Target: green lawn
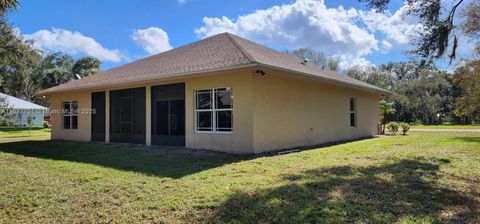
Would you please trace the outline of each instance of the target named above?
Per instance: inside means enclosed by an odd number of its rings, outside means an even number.
[[[39,127],[32,127],[30,131],[29,128],[22,127],[20,128],[12,128],[0,127],[0,142],[6,142],[15,140],[16,141],[28,139],[39,140],[40,137],[43,140],[47,139],[50,135],[50,129],[47,129]]]
[[[476,223],[480,222],[480,135],[476,133],[413,133],[409,136],[399,136],[375,138],[295,153],[266,157],[252,157],[184,151],[175,149],[154,149],[122,148],[96,144],[33,140],[12,142],[17,138],[6,139],[5,135],[0,136],[0,172],[0,223],[111,223],[153,222],[180,223],[267,223],[393,223]]]
[[[410,127],[413,129],[480,129],[480,125],[415,125]]]

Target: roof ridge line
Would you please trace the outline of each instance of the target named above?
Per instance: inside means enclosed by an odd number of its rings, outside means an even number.
[[[230,33],[227,32],[225,33],[227,36],[232,42],[242,53],[247,59],[253,63],[257,63],[257,62],[252,55],[251,55],[236,41]]]

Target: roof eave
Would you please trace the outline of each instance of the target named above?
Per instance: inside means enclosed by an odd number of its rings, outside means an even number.
[[[40,91],[35,95],[39,96],[50,96],[53,94],[68,92],[73,91],[78,91],[94,89],[101,87],[106,89],[111,88],[122,85],[142,83],[150,81],[161,81],[165,79],[179,78],[184,78],[192,75],[196,75],[205,73],[220,72],[230,70],[247,68],[259,66],[257,63],[250,63],[248,64],[238,65],[212,69],[201,70],[193,72],[179,73],[172,74],[168,75],[164,75],[161,77],[157,77],[153,78],[125,81],[113,83],[109,85],[104,85],[98,84],[100,85],[85,86],[60,90],[53,89],[59,86],[53,87]]]
[[[382,89],[378,87],[367,87],[350,83],[348,83],[311,74],[298,71],[270,65],[259,63],[250,63],[244,65],[236,66],[232,66],[221,68],[204,70],[196,71],[197,72],[180,73],[168,75],[158,78],[159,77],[148,79],[142,79],[126,82],[121,82],[113,83],[107,86],[103,85],[97,85],[59,90],[51,89],[55,87],[40,91],[35,95],[42,96],[48,96],[53,94],[66,92],[73,91],[80,91],[85,90],[94,89],[99,87],[110,88],[121,85],[131,84],[152,81],[161,81],[162,79],[173,78],[183,78],[187,76],[205,73],[215,72],[219,72],[228,70],[245,68],[258,66],[270,69],[272,69],[300,75],[307,77],[327,83],[333,84],[365,91],[370,92],[376,93],[387,96],[393,94],[390,91]]]

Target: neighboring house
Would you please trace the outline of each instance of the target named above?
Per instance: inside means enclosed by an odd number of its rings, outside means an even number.
[[[33,122],[33,126],[42,126],[43,122],[44,116],[48,110],[48,108],[26,101],[12,96],[7,95],[3,93],[0,93],[0,98],[6,98],[8,105],[9,109],[13,110],[13,113],[16,114],[15,126],[28,126],[28,117],[32,117]]]
[[[234,153],[258,153],[288,148],[366,137],[376,134],[379,120],[379,100],[381,95],[390,93],[385,90],[331,71],[324,70],[318,66],[273,50],[228,33],[223,33],[180,47],[77,80],[42,91],[38,94],[51,96],[52,110],[79,109],[77,113],[52,114],[52,139],[88,141],[136,143],[150,145],[169,145]],[[89,108],[95,112],[91,116]]]

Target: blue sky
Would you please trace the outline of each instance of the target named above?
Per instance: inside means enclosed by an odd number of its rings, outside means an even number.
[[[395,61],[407,60],[402,52],[409,49],[407,41],[417,25],[414,19],[402,16],[402,0],[393,0],[388,14],[380,14],[372,12],[356,1],[351,0],[327,1],[317,0],[279,1],[257,0],[228,1],[212,0],[189,0],[123,1],[115,0],[49,1],[23,0],[19,11],[9,14],[9,20],[24,36],[35,40],[40,48],[51,52],[60,51],[72,54],[76,57],[90,55],[100,58],[103,62],[102,69],[108,69],[146,56],[190,43],[220,32],[228,31],[281,51],[302,47],[311,47],[341,58],[344,69],[353,65],[380,64]]]

